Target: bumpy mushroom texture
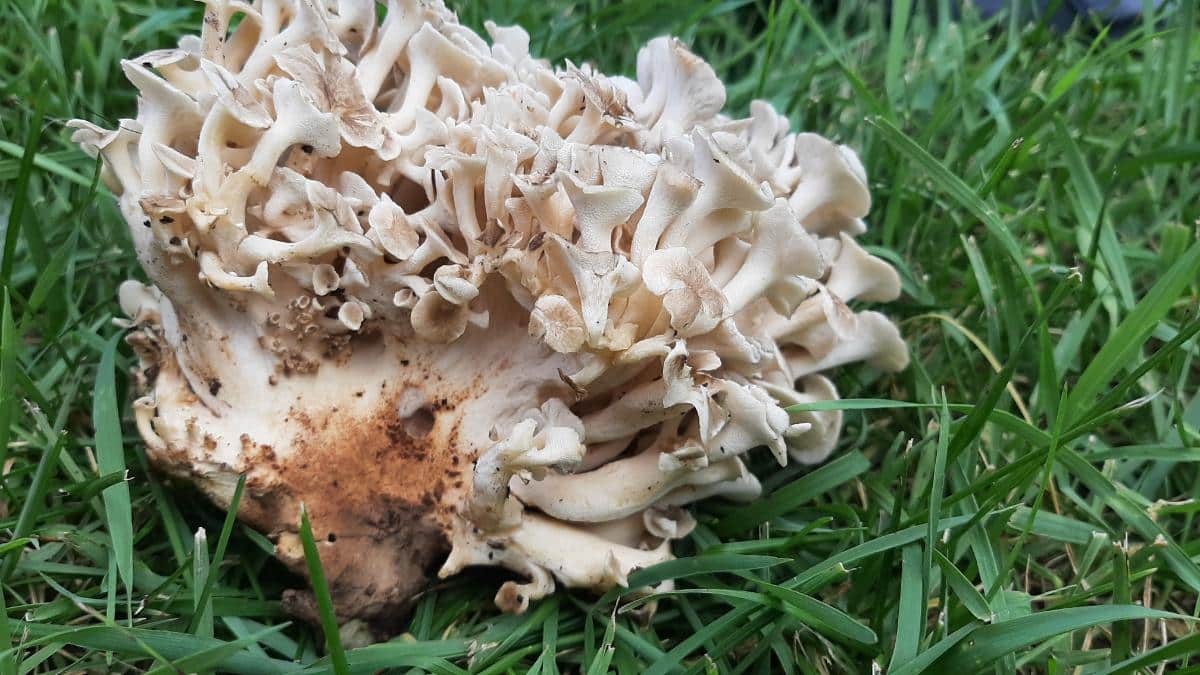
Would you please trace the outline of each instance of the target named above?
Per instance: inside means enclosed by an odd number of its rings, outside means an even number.
[[[559,585],[600,590],[627,583],[631,571],[671,558],[670,540],[686,535],[694,523],[682,506],[710,496],[753,501],[761,491],[743,458],[757,447],[785,461],[819,462],[836,448],[841,418],[838,412],[791,412],[790,405],[838,398],[827,371],[858,360],[892,371],[907,363],[905,344],[887,317],[846,303],[893,301],[901,291],[896,271],[855,242],[871,204],[864,170],[853,151],[813,134],[796,134],[768,104],[756,101],[747,120],[721,115],[726,92],[710,66],[673,38],[655,38],[639,52],[636,79],[606,76],[587,65],[556,68],[530,56],[524,30],[487,25],[491,44],[465,27],[437,0],[390,0],[381,22],[371,0],[208,0],[202,34],[122,64],[140,94],[138,115],[110,131],[76,120],[76,141],[104,159],[104,180],[116,195],[150,284],[128,281],[119,293],[140,362],[135,418],[154,464],[227,506],[240,475],[248,486],[239,516],[276,539],[279,558],[303,574],[296,516],[307,506],[340,618],[384,621],[397,615],[435,570],[442,578],[468,566],[494,565],[516,574],[495,596],[501,608],[518,612]],[[296,593],[290,605],[301,614],[312,605]]]

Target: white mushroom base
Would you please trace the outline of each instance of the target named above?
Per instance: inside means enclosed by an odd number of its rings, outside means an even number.
[[[557,354],[529,336],[522,310],[503,292],[489,299],[496,308],[487,331],[469,331],[450,348],[381,334],[357,335],[336,361],[314,372],[280,376],[256,338],[237,332],[238,307],[205,313],[203,325],[216,332],[226,327],[225,339],[204,342],[222,353],[204,355],[202,375],[188,362],[196,315],[179,315],[165,298],[144,287],[143,323],[128,337],[141,358],[139,378],[149,393],[135,403],[136,415],[152,463],[167,474],[191,482],[221,507],[228,507],[240,475],[247,478],[239,516],[276,541],[278,557],[298,574],[308,574],[298,532],[300,505],[306,506],[339,618],[359,618],[387,626],[403,614],[413,594],[426,586],[440,566],[443,577],[470,564],[502,565],[532,578],[529,584],[505,583],[496,601],[514,612],[554,589],[554,576],[571,586],[610,588],[634,569],[671,558],[666,541],[647,534],[639,521],[614,527],[578,527],[537,514],[525,514],[516,525],[481,534],[460,513],[470,493],[474,460],[495,442],[489,438],[523,418],[527,401],[571,394],[557,371],[576,368],[575,359]],[[310,594],[291,592],[285,598],[290,612],[317,621]]]

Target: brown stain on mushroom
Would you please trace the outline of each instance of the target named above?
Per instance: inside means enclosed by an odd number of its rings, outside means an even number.
[[[399,404],[407,387],[395,386],[381,398],[372,415],[352,417],[332,409],[318,413],[293,408],[288,415],[300,430],[287,454],[257,444],[244,458],[249,469],[247,497],[239,515],[257,528],[285,537],[296,532],[301,503],[308,510],[324,569],[339,616],[379,621],[396,620],[405,611],[412,596],[424,586],[450,549],[442,525],[453,515],[444,498],[448,490],[461,486],[457,405],[467,393],[440,395],[429,405],[404,418]],[[317,621],[308,592],[292,591],[285,595],[285,608],[303,618]],[[301,575],[307,571],[303,558],[282,552],[281,559]],[[412,433],[414,415],[430,416],[424,435]]]
[[[295,431],[288,448],[255,441],[253,432],[241,433],[236,440],[241,451],[237,466],[221,466],[221,474],[246,475],[246,490],[239,509],[239,518],[278,541],[277,556],[296,573],[307,577],[307,568],[297,534],[301,504],[307,507],[321,560],[339,619],[364,618],[379,636],[392,634],[406,614],[412,599],[430,580],[450,549],[445,533],[453,513],[453,505],[464,488],[463,470],[473,453],[460,438],[463,402],[479,396],[485,384],[481,377],[449,388],[440,373],[415,359],[399,381],[382,381],[377,400],[368,412],[344,410],[298,398],[280,417]],[[211,467],[198,466],[193,456],[196,445],[212,456],[218,441],[193,420],[188,421],[189,444],[171,444],[159,449],[146,448],[155,467],[167,473],[203,483]],[[140,371],[145,387],[180,387],[174,394],[190,405],[203,405],[182,376],[173,356],[159,352],[157,361]],[[307,590],[285,591],[284,606],[289,613],[315,623],[319,620],[311,593]],[[416,388],[426,403],[406,415],[402,401]],[[158,348],[157,340],[150,338],[148,344]]]

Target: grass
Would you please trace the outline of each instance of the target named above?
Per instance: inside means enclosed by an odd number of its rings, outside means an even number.
[[[591,60],[608,72],[632,73],[635,44],[668,31],[684,38],[726,78],[733,112],[761,95],[790,115],[796,128],[821,132],[860,150],[876,198],[867,241],[901,270],[906,298],[889,308],[912,345],[913,365],[886,379],[865,368],[838,373],[847,418],[840,455],[824,467],[772,469],[767,452],[753,458],[769,494],[754,505],[702,504],[696,533],[676,547],[681,559],[631,576],[634,585],[676,577],[678,589],[645,624],[627,599],[560,592],[519,616],[496,615],[493,576],[468,574],[431,588],[417,603],[407,633],[392,642],[356,649],[325,641],[319,628],[287,622],[277,602],[282,589],[296,584],[270,556],[271,543],[185,490],[151,473],[130,418],[129,352],[118,339],[115,285],[138,271],[121,217],[96,180],[96,166],[68,142],[64,121],[79,116],[110,126],[134,110],[134,92],[119,75],[118,58],[166,46],[199,26],[200,4],[151,0],[31,0],[0,4],[0,218],[4,229],[0,357],[0,649],[0,675],[39,672],[425,672],[750,673],[1015,673],[1200,672],[1196,598],[1200,588],[1200,318],[1200,208],[1200,47],[1195,0],[1117,37],[1083,25],[1064,35],[1012,18],[951,17],[948,0],[928,3],[803,3],[796,0],[629,0],[619,3],[505,0],[488,3],[491,18],[531,28],[535,51],[557,62]],[[479,27],[485,18],[476,3],[459,3],[464,21]]]

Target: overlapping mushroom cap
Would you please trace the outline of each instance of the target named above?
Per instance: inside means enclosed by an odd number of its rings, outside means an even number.
[[[491,44],[457,22],[438,0],[391,0],[380,24],[372,0],[208,0],[202,34],[122,64],[140,94],[138,116],[111,132],[77,120],[76,141],[105,159],[105,181],[117,196],[151,286],[129,281],[120,290],[142,365],[137,421],[154,463],[227,504],[239,474],[248,476],[241,516],[277,538],[280,558],[303,569],[295,522],[301,502],[310,510],[341,617],[389,617],[422,584],[431,565],[444,577],[471,565],[499,565],[529,579],[505,583],[495,599],[504,610],[519,611],[560,584],[598,590],[625,583],[630,571],[670,558],[669,540],[687,535],[693,521],[680,506],[710,496],[753,501],[761,491],[742,456],[763,446],[781,462],[823,460],[835,447],[842,418],[837,412],[789,413],[792,404],[837,398],[826,372],[855,360],[893,371],[905,367],[908,353],[895,327],[880,313],[849,309],[852,300],[889,301],[901,290],[895,270],[855,243],[870,205],[864,170],[853,151],[813,134],[796,134],[767,103],[754,102],[749,119],[725,117],[725,90],[710,67],[673,38],[653,39],[638,54],[637,78],[606,77],[588,66],[556,68],[529,55],[525,31],[488,25]]]

